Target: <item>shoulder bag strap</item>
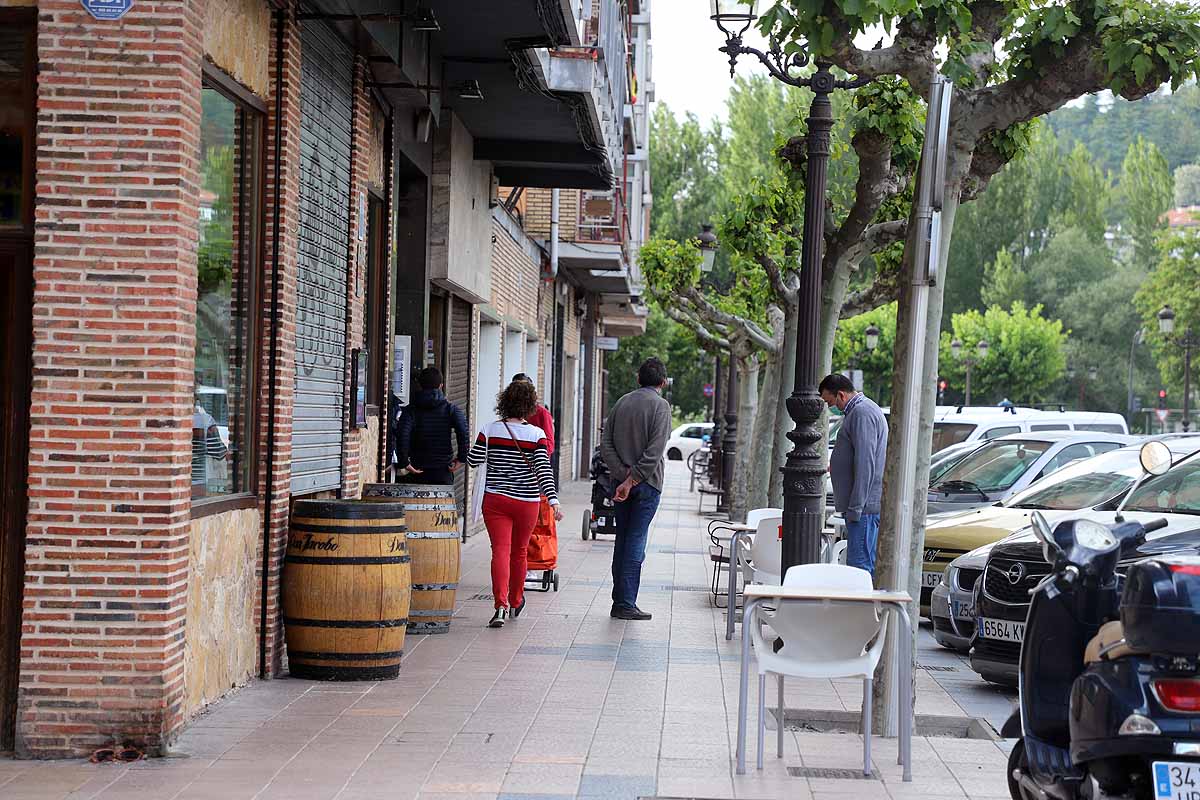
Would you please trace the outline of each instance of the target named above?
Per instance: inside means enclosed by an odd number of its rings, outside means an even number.
[[[502,420],[502,423],[508,432],[510,437],[514,443],[530,471],[536,485],[538,481],[537,474],[528,456],[520,445],[507,421]]]

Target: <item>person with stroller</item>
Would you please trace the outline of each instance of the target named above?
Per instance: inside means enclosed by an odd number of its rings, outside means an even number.
[[[532,383],[514,380],[497,398],[498,419],[489,423],[481,430],[467,455],[467,463],[472,469],[486,464],[482,513],[492,547],[491,570],[495,613],[488,623],[489,627],[502,627],[508,619],[518,617],[525,606],[524,587],[528,563],[527,552],[531,536],[537,523],[543,495],[549,501],[555,520],[562,520],[562,515],[550,465],[545,431],[527,421],[536,412],[537,396]]]

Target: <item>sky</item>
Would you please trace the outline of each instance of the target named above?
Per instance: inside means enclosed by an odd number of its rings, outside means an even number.
[[[652,70],[656,101],[667,104],[678,116],[688,111],[696,114],[706,126],[712,119],[725,119],[725,102],[730,84],[729,67],[727,57],[716,49],[724,45],[724,36],[709,17],[709,3],[705,0],[652,0],[651,40],[653,52]],[[738,60],[737,74],[746,75],[766,71],[753,56],[744,56]],[[761,46],[763,39],[749,32],[745,38],[748,45]]]

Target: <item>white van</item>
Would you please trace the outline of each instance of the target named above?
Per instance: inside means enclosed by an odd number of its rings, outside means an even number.
[[[1125,418],[1121,414],[1105,412],[1085,412],[1058,410],[1044,410],[1021,407],[970,407],[938,406],[935,413],[932,452],[936,452],[952,444],[976,440],[987,440],[1011,434],[1026,432],[1032,433],[1059,430],[1067,430],[1127,434],[1128,428]]]

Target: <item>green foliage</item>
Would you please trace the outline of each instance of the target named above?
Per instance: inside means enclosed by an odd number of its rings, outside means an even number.
[[[1067,338],[1060,321],[1043,318],[1040,305],[1030,309],[1017,301],[1008,312],[996,305],[982,313],[976,310],[954,315],[951,322],[952,330],[941,334],[939,369],[954,390],[965,386],[965,364],[951,355],[950,342],[957,337],[962,343],[963,353],[974,355],[977,343],[985,338],[990,344],[989,354],[972,368],[972,401],[976,404],[992,404],[1006,398],[1019,403],[1041,402],[1061,375],[1065,366],[1064,346]]]
[[[1046,119],[1064,143],[1080,142],[1086,146],[1096,167],[1106,173],[1118,173],[1130,145],[1139,137],[1154,143],[1163,154],[1172,170],[1186,164],[1200,163],[1200,86],[1187,85],[1174,92],[1161,91],[1136,102],[1127,101],[1121,98],[1087,96],[1081,103],[1059,109]]]
[[[1014,302],[1024,302],[1030,293],[1031,282],[1028,274],[1015,262],[1011,253],[1006,250],[1000,250],[993,262],[986,267],[983,285],[981,291],[981,299],[986,306],[1011,307]]]
[[[1183,380],[1183,348],[1169,342],[1159,332],[1156,314],[1165,305],[1170,305],[1176,315],[1176,337],[1190,327],[1194,333],[1200,334],[1200,232],[1186,230],[1173,234],[1165,243],[1165,255],[1137,293],[1135,302],[1161,375],[1176,403],[1181,396]],[[1200,358],[1193,358],[1193,384],[1198,381]]]
[[[1174,193],[1172,176],[1165,159],[1154,144],[1139,137],[1130,147],[1123,164],[1119,188],[1124,202],[1124,221],[1136,247],[1134,256],[1138,263],[1146,265],[1155,263],[1158,259],[1158,237],[1166,227],[1164,216],[1171,205]]]
[[[712,379],[712,359],[701,351],[691,334],[682,326],[674,322],[654,303],[650,303],[646,331],[638,336],[621,339],[618,350],[605,353],[605,368],[608,374],[607,404],[609,408],[624,394],[638,388],[636,370],[647,358],[654,356],[663,360],[672,379],[672,385],[669,395],[676,417],[687,419],[702,418],[707,408],[707,400],[703,396],[703,385]]]
[[[1106,233],[1109,208],[1112,201],[1112,187],[1110,179],[1094,162],[1090,153],[1082,144],[1077,142],[1065,162],[1066,195],[1059,216],[1059,222],[1062,226],[1079,228],[1091,241],[1102,242]]]
[[[233,176],[234,154],[232,145],[215,145],[207,148],[203,165],[202,184],[204,189],[213,193],[217,197],[212,205],[212,219],[202,223],[197,262],[198,287],[201,295],[224,288],[227,295],[232,276],[233,259]]]
[[[651,208],[651,234],[681,240],[698,235],[701,223],[715,223],[724,207],[725,192],[719,173],[721,159],[725,144],[719,126],[704,131],[695,115],[689,114],[680,121],[664,102],[659,102],[652,111],[649,155],[654,184],[655,201]]]
[[[1194,206],[1200,204],[1200,165],[1194,164],[1187,164],[1176,168],[1174,172],[1174,202],[1176,207]]]
[[[863,391],[882,406],[891,403],[891,381],[897,320],[897,303],[893,302],[854,317],[843,319],[839,324],[835,337],[832,365],[835,372],[858,368],[863,371]],[[872,323],[880,330],[879,342],[875,350],[867,350],[864,332]]]

